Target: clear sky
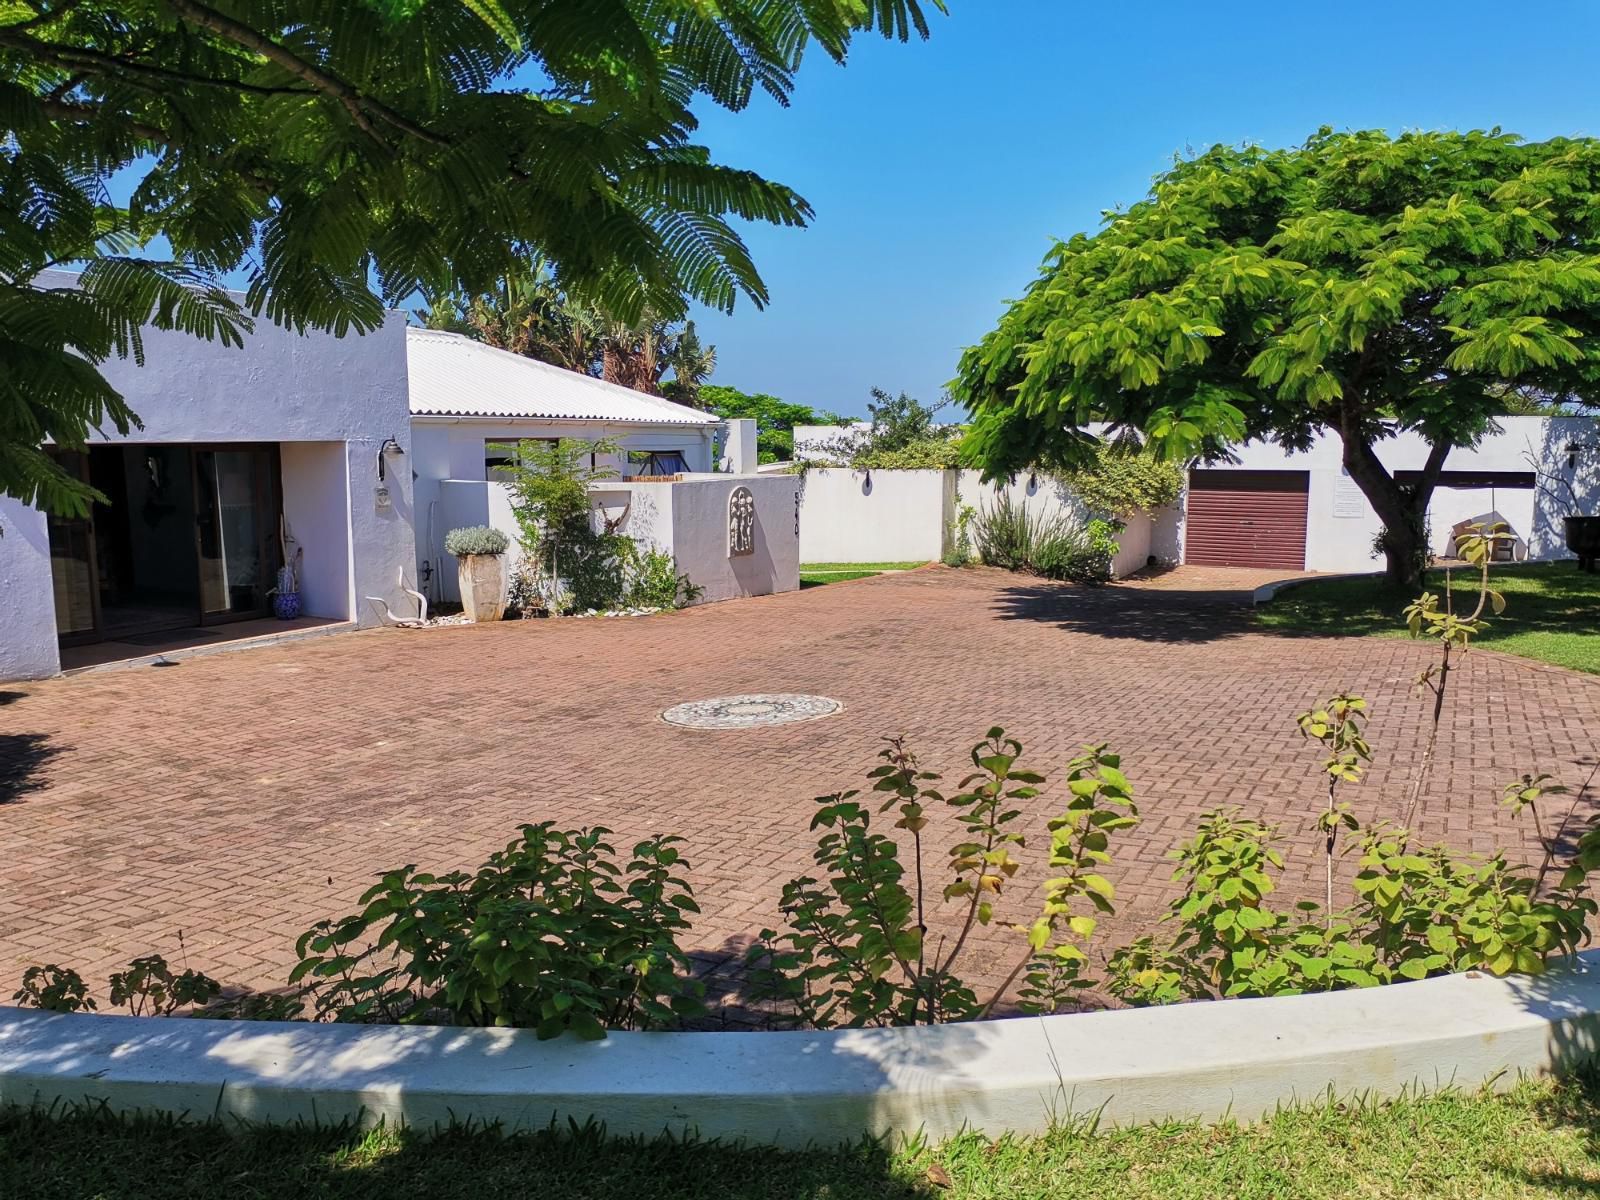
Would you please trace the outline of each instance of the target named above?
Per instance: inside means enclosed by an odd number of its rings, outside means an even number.
[[[842,70],[819,56],[807,62],[789,110],[762,99],[744,113],[702,112],[702,139],[721,161],[757,170],[798,190],[816,207],[816,221],[804,231],[752,227],[746,235],[773,297],[768,309],[698,315],[698,327],[719,350],[714,381],[846,413],[861,413],[871,385],[934,400],[953,374],[961,348],[977,340],[1032,276],[1053,239],[1096,228],[1103,210],[1137,200],[1176,153],[1222,143],[1298,144],[1318,128],[1504,128],[1532,138],[1600,133],[1600,5],[1588,0],[1328,3],[1148,0],[1094,5],[1066,0],[949,0],[950,16],[934,19],[930,41],[905,45],[862,39]]]

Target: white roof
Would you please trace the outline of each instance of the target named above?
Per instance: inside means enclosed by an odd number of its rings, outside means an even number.
[[[719,418],[686,406],[487,345],[460,334],[410,327],[406,328],[410,410],[413,415],[527,418],[703,426],[719,423]]]

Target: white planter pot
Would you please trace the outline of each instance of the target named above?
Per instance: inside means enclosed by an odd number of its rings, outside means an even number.
[[[463,556],[458,561],[458,575],[462,604],[467,617],[475,623],[500,621],[505,610],[507,585],[502,556],[484,554]]]

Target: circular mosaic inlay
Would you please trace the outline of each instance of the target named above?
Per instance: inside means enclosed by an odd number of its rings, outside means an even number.
[[[840,702],[826,697],[800,694],[754,694],[722,697],[679,704],[660,714],[667,723],[695,729],[743,729],[818,719],[832,714],[842,707]]]

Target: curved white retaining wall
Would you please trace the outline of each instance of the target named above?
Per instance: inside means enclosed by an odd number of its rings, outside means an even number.
[[[545,1126],[553,1117],[598,1118],[615,1134],[683,1131],[783,1145],[830,1143],[872,1133],[1042,1132],[1057,1118],[1103,1110],[1103,1120],[1123,1124],[1171,1118],[1257,1118],[1284,1104],[1326,1095],[1383,1097],[1409,1090],[1513,1082],[1519,1075],[1550,1072],[1594,1056],[1600,1042],[1600,951],[1540,979],[1463,975],[1360,991],[896,1030],[813,1033],[619,1033],[598,1044],[567,1038],[539,1043],[530,1031],[242,1022],[52,1014],[0,1008],[0,1101],[18,1104],[94,1098],[119,1110],[150,1109],[260,1121],[378,1119],[426,1127],[472,1118],[523,1128]]]

